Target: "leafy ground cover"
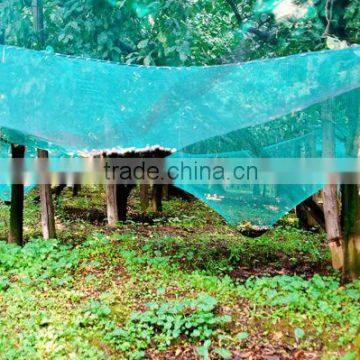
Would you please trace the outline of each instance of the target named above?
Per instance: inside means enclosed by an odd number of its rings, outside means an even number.
[[[79,197],[72,197],[70,191],[66,191],[56,202],[58,240],[45,241],[40,238],[39,211],[35,191],[26,198],[26,234],[29,240],[23,249],[0,241],[0,359],[198,359],[340,359],[356,359],[359,348],[360,281],[340,287],[338,275],[330,270],[329,254],[322,235],[299,230],[294,217],[290,215],[274,229],[256,239],[246,238],[199,202],[175,199],[165,202],[163,214],[142,214],[136,196],[131,197],[129,221],[112,230],[105,225],[104,193],[100,188],[84,188]],[[8,208],[4,203],[0,207],[0,239],[6,239]]]

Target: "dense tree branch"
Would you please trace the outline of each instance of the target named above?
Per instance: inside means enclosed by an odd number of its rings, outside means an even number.
[[[237,5],[235,1],[236,0],[226,0],[229,5],[231,8],[237,20],[239,26],[241,26],[242,20],[242,18],[238,10]]]
[[[241,14],[240,14],[235,0],[226,0],[229,5],[231,8],[235,16],[239,26],[243,25],[242,24],[242,19]],[[268,32],[264,32],[257,29],[253,27],[251,27],[248,31],[251,33],[256,35],[263,40],[267,41],[273,36]]]
[[[133,52],[135,52],[135,49],[130,46],[122,41],[121,40],[117,40],[116,44],[120,49],[124,55],[127,55]]]

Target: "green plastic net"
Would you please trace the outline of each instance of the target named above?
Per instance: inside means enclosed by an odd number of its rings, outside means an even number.
[[[324,145],[323,127],[330,122],[334,130],[334,158],[354,157],[353,144],[359,133],[360,47],[356,46],[347,49],[315,52],[273,59],[218,66],[198,67],[164,67],[132,66],[54,54],[50,51],[36,51],[8,46],[0,46],[0,101],[1,155],[8,156],[9,143],[26,145],[30,149],[42,148],[50,151],[50,156],[63,156],[96,150],[138,148],[155,145],[178,150],[170,158],[182,157],[255,158],[322,158]],[[248,220],[257,225],[271,225],[293,207],[321,188],[323,184],[308,185],[284,184],[250,184],[234,186],[230,184],[209,184],[205,180],[203,184],[185,184],[174,182],[178,186],[200,198],[232,223]],[[0,196],[7,199],[9,190],[2,185]]]

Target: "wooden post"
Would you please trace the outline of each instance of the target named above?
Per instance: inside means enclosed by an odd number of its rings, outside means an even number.
[[[296,215],[297,215],[299,227],[304,230],[309,231],[313,226],[312,218],[309,213],[308,208],[305,204],[306,200],[296,206],[295,211]],[[298,154],[299,158],[304,156],[303,151],[304,150],[302,146],[299,146],[298,150]],[[309,200],[309,199],[310,198],[306,199]]]
[[[55,200],[57,200],[60,196],[63,191],[66,187],[66,184],[60,184],[56,186],[55,186],[52,191],[55,197]]]
[[[43,0],[32,0],[32,5],[33,21],[34,29],[38,37],[40,47],[42,48],[44,45],[45,41],[44,26],[43,5]]]
[[[118,216],[118,220],[121,221],[126,221],[127,211],[128,200],[131,190],[134,186],[135,185],[125,184],[117,184],[116,194],[117,200]]]
[[[149,184],[142,184],[144,183],[140,184],[140,199],[141,207],[142,211],[146,211],[149,205]]]
[[[308,215],[310,215],[313,220],[315,220],[322,229],[325,229],[325,221],[323,212],[319,205],[314,201],[312,197],[309,197],[301,203]],[[309,224],[311,226],[312,226],[310,222]]]
[[[118,221],[119,221],[118,214],[117,192],[117,186],[115,183],[107,182],[109,183],[105,183],[106,193],[107,216],[107,221],[109,226],[113,227],[116,226]],[[103,154],[102,156],[104,159],[109,158],[110,158],[110,156]],[[109,181],[112,179],[108,179]]]
[[[78,196],[78,194],[81,190],[81,173],[79,173],[77,172],[73,174],[73,179],[72,192],[72,196],[74,197]]]
[[[169,184],[164,184],[163,187],[163,195],[164,199],[168,201],[170,199],[169,190]]]
[[[74,184],[72,188],[72,196],[74,197],[78,196],[79,191],[81,191],[81,184]]]
[[[39,184],[40,199],[41,207],[41,219],[43,238],[47,240],[56,238],[55,221],[53,200],[52,202],[51,184],[45,183],[43,184]],[[47,171],[47,164],[46,162],[48,158],[48,151],[38,149],[38,158],[43,159],[44,163],[43,169]]]
[[[119,214],[118,210],[117,195],[117,186],[116,184],[112,184],[108,183],[110,184],[106,184],[106,190],[107,210],[107,218],[109,226],[116,226],[116,225],[119,220],[118,214]]]
[[[301,203],[296,206],[295,210],[299,221],[299,225],[302,229],[307,230],[311,229],[318,223],[323,229],[325,226],[325,222],[322,210],[314,200],[313,197],[309,197]],[[306,148],[303,143],[298,149],[298,154],[299,158],[306,156],[307,152]]]
[[[153,184],[152,193],[152,210],[155,212],[161,212],[162,210],[162,184]]]
[[[8,242],[17,244],[21,246],[23,245],[23,233],[24,191],[24,184],[16,184],[15,180],[11,186],[11,196],[10,219],[10,227],[9,231]],[[23,159],[25,154],[25,147],[23,146],[11,144],[11,149],[12,159]],[[20,176],[22,172],[22,165],[18,163],[16,167],[13,165],[13,177]]]
[[[135,185],[123,184],[106,184],[107,192],[107,212],[108,224],[115,227],[118,221],[126,221],[128,197],[129,197],[131,190]]]
[[[327,235],[327,240],[330,248],[332,260],[332,265],[334,269],[341,269],[343,266],[343,251],[342,236],[340,224],[337,189],[336,185],[332,184],[327,184],[324,188],[322,192],[323,198],[323,203],[325,222],[325,227]]]
[[[323,205],[325,221],[325,225],[327,236],[327,240],[330,248],[332,260],[332,265],[334,269],[341,269],[343,266],[343,251],[342,236],[340,224],[340,214],[338,202],[337,187],[335,184],[327,184],[322,191],[323,199]],[[327,100],[321,107],[321,114],[323,134],[322,143],[322,156],[325,158],[331,158],[334,156],[335,148],[335,144],[333,120],[331,110],[331,100]]]
[[[299,227],[304,230],[305,230],[309,231],[311,228],[312,227],[309,214],[308,211],[303,203],[301,203],[296,206],[295,210],[298,220]]]

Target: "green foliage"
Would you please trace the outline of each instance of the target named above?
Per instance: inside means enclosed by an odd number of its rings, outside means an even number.
[[[304,330],[300,328],[296,328],[294,331],[294,336],[295,334],[296,341],[298,341],[305,336],[305,334]]]
[[[231,0],[188,0],[184,1],[162,0],[83,0],[79,1],[69,0],[45,0],[44,4],[45,36],[45,44],[51,46],[58,52],[99,58],[109,60],[148,65],[191,65],[216,64],[267,57],[281,56],[326,48],[326,35],[352,42],[359,42],[359,3],[355,0],[346,1],[345,6],[334,2],[327,34],[325,34],[328,23],[326,19],[329,15],[325,0],[310,1],[293,1],[286,4],[279,0],[256,1],[252,0],[241,1]],[[30,1],[8,0],[0,3],[0,16],[8,43],[34,48],[42,48],[32,26],[33,20]]]
[[[211,339],[216,332],[217,328],[222,326],[230,321],[230,317],[225,315],[221,316],[215,314],[215,308],[218,302],[212,297],[201,293],[196,299],[187,299],[179,301],[172,301],[159,304],[155,302],[147,304],[148,309],[144,312],[134,312],[124,326],[116,329],[111,333],[106,336],[119,350],[125,353],[146,350],[152,342],[159,350],[163,350],[182,337],[192,342],[205,341]]]
[[[32,240],[26,244],[23,248],[13,245],[9,245],[4,242],[0,242],[0,274],[7,276],[0,280],[0,287],[10,287],[12,276],[27,284],[44,284],[48,282],[55,286],[64,284],[72,281],[71,271],[75,268],[78,263],[78,254],[76,250],[71,251],[69,247],[62,245],[56,240],[51,240],[47,241],[41,240]]]
[[[214,353],[218,354],[221,358],[226,360],[227,359],[232,359],[232,354],[229,350],[221,348],[218,348],[214,350]]]
[[[241,342],[248,338],[249,336],[250,335],[246,332],[241,332],[236,335],[236,339],[240,341],[238,342]]]
[[[260,305],[267,309],[271,308],[271,313],[269,316],[273,322],[287,317],[292,325],[300,325],[305,321],[309,321],[316,329],[316,336],[320,336],[324,331],[334,331],[335,325],[342,324],[343,327],[337,335],[337,343],[340,345],[347,343],[357,334],[360,324],[359,319],[357,315],[360,311],[360,282],[356,281],[344,287],[340,287],[339,279],[330,277],[323,277],[316,275],[308,281],[300,277],[280,276],[276,276],[272,278],[253,278],[248,280],[244,286],[239,289],[241,295],[246,297],[256,304]],[[294,334],[297,340],[307,336],[301,328],[294,328]],[[342,304],[347,304],[346,308]]]
[[[241,266],[252,268],[272,265],[273,269],[282,268],[286,263],[295,269],[314,266],[318,266],[329,258],[328,248],[322,246],[322,241],[321,237],[290,227],[286,230],[280,227],[255,239],[239,236],[225,237],[220,233],[192,237],[191,241],[182,237],[165,237],[149,239],[145,239],[141,250],[151,258],[166,261],[172,261],[193,270],[204,270],[210,274],[226,274]]]
[[[224,3],[211,0],[205,2],[191,1],[178,2],[170,0],[155,1],[101,1],[85,0],[77,1],[69,0],[63,1],[49,0],[44,2],[44,9],[46,44],[51,46],[58,52],[94,57],[109,60],[131,63],[166,65],[178,65],[194,63],[213,63],[231,51],[231,46],[234,39],[231,29],[231,12],[224,10]],[[0,13],[4,21],[7,43],[30,47],[40,47],[31,25],[32,19],[30,3],[9,0],[0,6]]]
[[[267,344],[277,343],[283,353],[291,357],[296,349],[302,349],[305,353],[319,357],[354,359],[357,332],[359,327],[359,280],[345,287],[340,286],[338,279],[332,276],[310,275],[328,265],[328,252],[323,235],[300,231],[291,215],[284,219],[282,225],[256,239],[250,239],[243,236],[198,202],[183,202],[176,199],[165,202],[162,218],[150,213],[149,223],[130,221],[113,230],[89,216],[95,207],[97,213],[103,211],[104,193],[91,187],[83,187],[81,197],[72,197],[71,191],[65,191],[61,199],[56,202],[59,240],[31,240],[22,248],[0,242],[0,357],[6,359],[39,359],[56,358],[105,359],[160,357],[174,357],[180,351],[192,352],[203,358],[230,358],[241,352],[250,352],[259,344],[266,350]],[[26,200],[28,216],[25,237],[33,236],[39,226],[38,205],[33,204],[34,192]],[[309,279],[293,276],[263,277],[272,270],[303,273],[304,268]],[[7,215],[8,207],[0,203],[0,219],[2,224]],[[131,198],[131,212],[138,213],[139,204]],[[0,234],[6,234],[6,229],[0,227]],[[245,279],[253,274],[257,275],[244,283]]]
[[[353,1],[351,1],[348,6],[344,9],[344,18],[346,22],[345,26],[347,35],[349,41],[353,43],[360,43],[360,7],[359,2]]]

